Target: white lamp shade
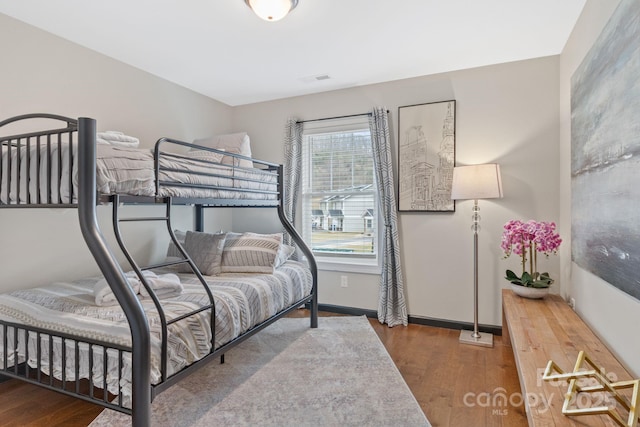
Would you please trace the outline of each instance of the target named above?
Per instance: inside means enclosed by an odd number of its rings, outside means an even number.
[[[297,1],[287,0],[246,0],[256,15],[265,20],[270,21],[277,21],[285,17],[289,12],[297,3]]]
[[[454,167],[451,196],[452,200],[475,199],[502,198],[503,196],[500,168],[498,164],[483,164],[479,165],[475,165]]]

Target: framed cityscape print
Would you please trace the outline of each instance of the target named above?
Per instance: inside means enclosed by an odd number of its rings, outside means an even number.
[[[398,211],[403,212],[454,212],[456,203],[451,199],[451,190],[455,157],[455,100],[399,107],[398,122],[398,159],[399,163],[398,174]]]

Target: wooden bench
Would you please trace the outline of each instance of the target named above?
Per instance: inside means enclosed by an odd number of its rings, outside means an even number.
[[[546,382],[541,379],[548,361],[552,360],[565,371],[571,372],[580,351],[584,350],[597,365],[603,367],[608,375],[615,375],[617,381],[633,379],[630,375],[601,341],[560,296],[549,294],[543,299],[536,300],[523,298],[516,295],[509,289],[503,289],[502,294],[503,320],[502,342],[512,347],[518,372],[525,408],[530,426],[603,426],[620,427],[607,415],[589,415],[569,417],[562,414],[562,407],[567,389],[567,382]],[[627,412],[621,411],[625,420]]]

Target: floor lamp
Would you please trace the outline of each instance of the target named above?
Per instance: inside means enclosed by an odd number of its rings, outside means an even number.
[[[462,330],[458,341],[462,343],[489,347],[493,347],[493,335],[489,333],[480,334],[478,330],[478,234],[480,227],[479,223],[480,219],[478,201],[480,199],[499,198],[503,196],[499,164],[484,164],[454,167],[451,197],[454,200],[474,200],[472,220],[472,228],[474,236],[474,320],[473,331]]]

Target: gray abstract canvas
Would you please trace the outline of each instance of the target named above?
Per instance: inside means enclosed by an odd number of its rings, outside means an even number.
[[[640,30],[640,2],[636,0],[623,0],[573,76],[571,83],[571,99],[572,117],[571,121],[572,227],[572,259],[580,266],[634,297],[640,300]]]

